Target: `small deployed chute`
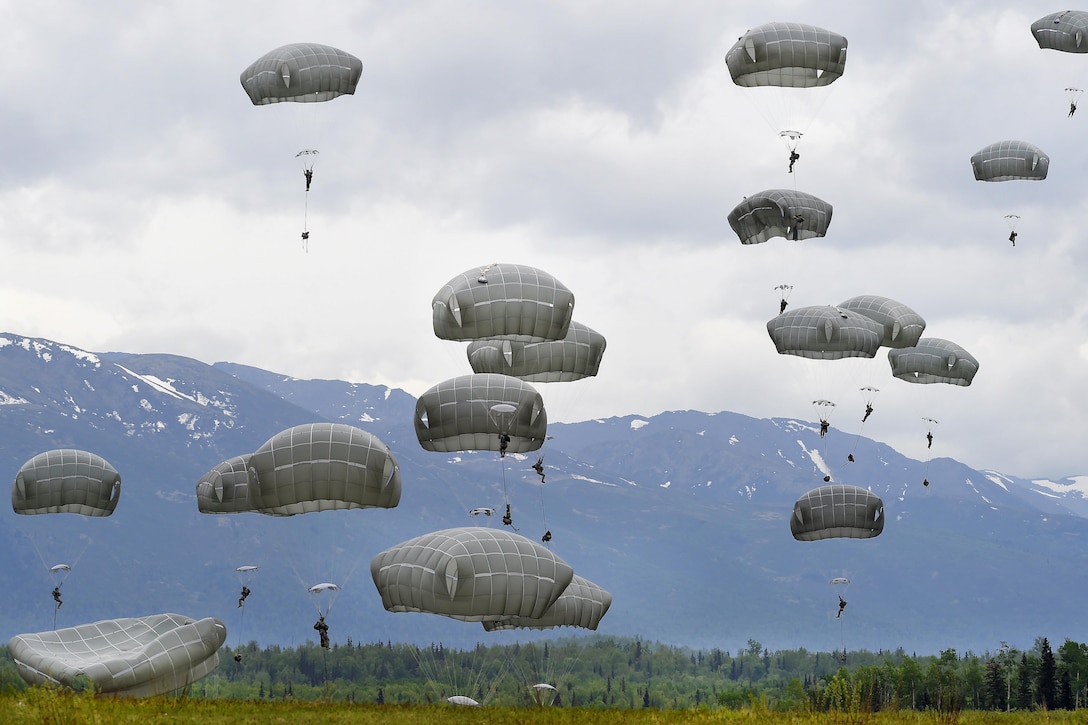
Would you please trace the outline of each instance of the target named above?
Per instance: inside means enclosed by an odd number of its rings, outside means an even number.
[[[529,689],[531,695],[538,706],[546,706],[554,704],[559,692],[556,687],[547,683],[538,683],[533,685]]]
[[[831,221],[833,210],[832,205],[808,193],[786,189],[769,189],[748,196],[730,212],[727,218],[730,226],[737,235],[742,244],[758,244],[775,237],[781,237],[796,241],[825,236]]]
[[[479,707],[480,703],[476,700],[470,697],[461,695],[455,695],[446,698],[446,701],[451,705],[458,706]]]
[[[1020,220],[1020,216],[1016,214],[1006,214],[1004,218],[1009,227],[1010,233],[1008,239],[1012,244],[1015,247],[1018,235],[1017,228]]]
[[[907,348],[890,350],[888,356],[893,376],[908,382],[921,384],[942,383],[961,386],[969,386],[978,370],[979,366],[977,359],[956,343],[939,338],[921,338],[916,346]]]
[[[1032,23],[1031,31],[1040,48],[1072,53],[1088,53],[1088,11],[1065,10],[1047,15]]]
[[[795,503],[790,525],[793,536],[797,541],[813,541],[831,538],[870,538],[878,536],[884,529],[884,506],[880,497],[868,490],[848,485],[833,484],[810,490]]]
[[[1028,142],[1013,140],[1008,140],[991,144],[981,149],[970,158],[975,179],[979,181],[996,182],[1015,180],[1045,180],[1049,166],[1049,157],[1038,147]]]
[[[473,517],[484,516],[490,517],[495,515],[495,509],[488,507],[477,507],[469,510],[469,515]]]

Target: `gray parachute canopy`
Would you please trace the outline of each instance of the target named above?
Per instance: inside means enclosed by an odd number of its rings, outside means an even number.
[[[970,158],[975,179],[979,181],[996,182],[1012,180],[1044,180],[1048,174],[1049,159],[1043,151],[1031,143],[1014,140],[1008,140],[991,144],[981,149]]]
[[[522,453],[539,449],[543,445],[547,428],[547,416],[540,393],[530,384],[510,376],[491,373],[478,373],[449,379],[430,388],[417,399],[414,422],[417,439],[425,450],[435,452],[468,451],[500,451],[499,435],[504,433],[510,436],[506,451],[513,453]]]
[[[427,612],[466,621],[492,621],[515,617],[541,618],[557,600],[573,579],[573,571],[569,565],[543,546],[524,537],[504,530],[476,527],[463,527],[434,532],[406,541],[375,556],[371,563],[371,573],[385,609],[392,612]]]
[[[884,526],[884,506],[880,497],[867,490],[849,485],[833,484],[813,489],[803,496],[795,503],[790,525],[793,537],[800,541],[812,541],[833,538],[870,538],[880,535]]]
[[[601,620],[607,612],[612,602],[612,595],[600,586],[578,575],[574,575],[571,582],[552,606],[540,618],[513,617],[496,621],[483,621],[483,628],[488,631],[515,629],[519,628],[536,629],[544,629],[565,626],[579,627],[591,630],[596,630]]]
[[[759,192],[747,197],[730,212],[727,218],[730,225],[743,244],[762,243],[774,237],[793,238],[796,225],[796,240],[825,236],[831,221],[833,209],[829,203],[807,193],[785,189],[772,189]]]
[[[214,514],[257,512],[256,490],[251,490],[249,472],[251,455],[247,454],[229,459],[219,464],[201,477],[196,486],[198,509],[201,513]]]
[[[296,426],[282,431],[262,445],[250,458],[250,488],[255,489],[258,512],[272,515],[291,515],[336,509],[393,508],[399,503],[401,492],[400,468],[388,447],[374,435],[350,425],[333,423],[316,423]]]
[[[313,43],[294,43],[274,49],[257,60],[241,73],[240,82],[254,105],[263,105],[282,102],[295,102],[304,103],[328,101],[340,96],[354,94],[362,72],[362,62],[351,54],[330,46]]]
[[[926,326],[925,320],[908,306],[886,297],[874,295],[859,295],[851,298],[837,305],[838,308],[852,311],[869,318],[883,326],[884,332],[881,345],[886,347],[901,348],[916,345]]]
[[[1082,11],[1067,10],[1047,15],[1032,23],[1031,31],[1040,48],[1073,53],[1088,53],[1088,12]]]
[[[158,614],[135,618],[111,619],[54,631],[17,635],[8,642],[8,649],[22,678],[30,684],[61,686],[79,690],[92,686],[96,694],[109,696],[146,697],[164,694],[190,685],[213,671],[218,665],[218,651],[226,637],[226,628],[219,619],[207,618],[196,620],[176,614]]]
[[[551,275],[530,266],[502,263],[468,270],[447,282],[434,296],[432,302],[433,329],[436,336],[446,340],[511,339],[527,342],[562,339],[568,332],[574,305],[574,295],[568,288]]]
[[[749,30],[739,38],[726,54],[725,60],[734,84],[745,87],[776,86],[795,88],[808,88],[827,85],[838,79],[844,72],[848,42],[842,35],[812,25],[784,22],[772,22]]]
[[[909,382],[922,384],[943,383],[961,386],[969,386],[978,370],[979,364],[976,358],[956,343],[940,338],[921,338],[916,346],[907,348],[890,350],[888,356],[893,376]]]
[[[40,453],[23,464],[16,476],[12,490],[12,506],[15,513],[28,515],[37,514],[71,513],[94,517],[104,517],[113,514],[119,500],[122,477],[103,457],[86,451],[74,449],[57,449]]]
[[[853,357],[874,357],[880,346],[884,335],[884,329],[882,325],[869,318],[852,311],[830,306],[811,306],[788,310],[767,322],[767,329],[779,353],[814,359],[837,359]]]
[[[499,373],[512,376],[527,382],[567,382],[597,375],[606,345],[604,336],[585,325],[572,320],[566,335],[560,340],[536,342],[523,342],[508,340],[480,340],[469,343],[467,353],[470,365],[475,373]]]

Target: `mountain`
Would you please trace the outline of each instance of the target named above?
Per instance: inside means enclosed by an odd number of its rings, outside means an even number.
[[[66,446],[90,450],[108,459],[123,476],[121,501],[114,516],[97,520],[71,515],[0,516],[2,637],[53,627],[50,564],[72,564],[56,626],[159,612],[220,617],[231,631],[227,643],[296,644],[316,637],[310,626],[325,603],[311,599],[305,588],[327,580],[343,586],[329,613],[332,640],[444,642],[450,646],[531,638],[526,632],[486,634],[480,626],[428,615],[386,613],[369,577],[369,559],[392,544],[441,528],[482,524],[466,512],[480,505],[502,510],[506,490],[519,531],[533,539],[552,529],[552,548],[581,575],[609,589],[615,600],[599,631],[683,645],[737,650],[753,638],[771,649],[903,648],[921,653],[995,650],[1002,641],[1029,648],[1036,637],[1086,639],[1078,623],[1088,548],[1088,477],[1028,481],[936,457],[925,466],[878,442],[832,429],[824,440],[810,421],[687,411],[550,425],[546,447],[531,455],[423,452],[413,432],[414,398],[400,389],[339,381],[305,380],[231,363],[208,364],[178,356],[88,352],[55,341],[0,335],[0,467],[10,479],[37,452]],[[319,420],[350,423],[378,435],[400,462],[404,496],[396,509],[328,512],[284,518],[198,514],[194,483],[221,460],[252,451],[285,427]],[[794,500],[822,482],[825,470],[839,481],[869,488],[884,499],[887,522],[882,536],[869,540],[793,541],[788,528]],[[829,578],[850,577],[845,615],[836,620],[837,598]],[[254,590],[243,611],[235,605],[243,580]],[[261,566],[252,579],[237,578],[234,568],[248,563]],[[529,468],[540,453],[545,458],[546,484]],[[502,526],[495,516],[481,525]]]

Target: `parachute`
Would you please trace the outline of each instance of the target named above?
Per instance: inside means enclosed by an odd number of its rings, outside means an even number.
[[[329,101],[342,95],[354,94],[362,72],[362,61],[351,54],[330,46],[313,43],[294,43],[277,48],[260,57],[240,74],[240,82],[254,105],[264,105],[283,102],[308,103]]]
[[[941,383],[962,386],[969,386],[978,370],[979,362],[963,348],[955,343],[939,338],[921,338],[915,346],[907,348],[890,350],[888,357],[893,376],[908,382],[924,384]]]
[[[399,467],[389,448],[374,435],[350,425],[334,423],[315,423],[296,426],[278,433],[251,455],[249,474],[251,484],[256,490],[257,509],[260,513],[284,516],[335,509],[392,508],[398,505],[401,492]]]
[[[522,536],[500,529],[465,527],[438,531],[411,539],[378,554],[371,562],[371,574],[385,609],[392,612],[427,612],[466,621],[494,621],[514,617],[541,618],[573,580],[573,570],[567,563],[546,548]]]
[[[458,706],[479,707],[480,703],[476,700],[470,697],[461,695],[454,695],[445,699],[451,705]]]
[[[884,337],[884,329],[882,325],[853,311],[830,306],[809,306],[786,311],[767,322],[767,329],[779,353],[814,359],[837,359],[853,357],[874,357]]]
[[[845,70],[847,41],[842,35],[814,26],[800,23],[772,22],[749,30],[739,38],[726,54],[725,60],[734,84],[745,87],[776,86],[794,88],[809,88],[829,85],[839,78]]]
[[[884,530],[884,510],[882,500],[870,491],[849,485],[832,484],[811,490],[795,503],[790,525],[793,536],[797,541],[812,541],[833,538],[856,538],[860,539],[876,537]]]
[[[554,703],[558,694],[557,688],[550,684],[546,683],[539,683],[531,686],[529,689],[535,703],[539,706],[546,706]]]
[[[508,339],[526,342],[563,339],[567,334],[574,305],[574,295],[567,287],[546,272],[525,265],[497,263],[481,268],[470,269],[447,282],[432,299],[434,333],[439,339],[454,340]]]
[[[198,509],[201,513],[212,514],[225,514],[257,511],[256,490],[250,486],[249,466],[251,456],[247,454],[229,459],[219,464],[201,477],[196,486]]]
[[[12,507],[16,513],[26,515],[72,513],[90,517],[104,517],[113,514],[119,500],[122,477],[104,458],[90,452],[73,449],[57,449],[38,454],[23,464],[16,476],[12,490]]]
[[[880,344],[886,347],[902,348],[916,345],[924,330],[927,322],[908,306],[886,297],[871,295],[862,295],[853,297],[837,305],[838,308],[852,311],[875,321],[883,327],[883,337]]]
[[[600,586],[575,574],[570,583],[552,606],[540,618],[513,617],[496,621],[484,621],[483,626],[486,631],[505,630],[521,628],[534,629],[544,629],[565,626],[579,627],[591,630],[596,630],[601,620],[607,612],[612,602],[612,595]]]
[[[728,222],[743,244],[761,243],[775,237],[782,237],[796,241],[816,237],[824,237],[830,224],[833,210],[832,206],[823,200],[804,192],[785,189],[771,189],[756,193],[746,198],[729,213]]]
[[[164,694],[190,685],[213,671],[218,665],[218,650],[226,639],[226,627],[215,617],[196,620],[176,614],[158,614],[136,618],[111,619],[54,631],[16,635],[7,644],[21,678],[33,685],[57,685],[77,690],[92,686],[96,694],[108,696],[145,697]]]
[[[1031,31],[1041,49],[1053,49],[1059,51],[1073,53],[1088,53],[1088,12],[1082,11],[1067,10],[1046,15],[1032,23]]]
[[[488,507],[475,507],[477,508],[470,509],[468,513],[472,517],[477,517],[481,515],[485,516],[490,517],[495,515],[495,509]]]
[[[538,342],[523,342],[508,340],[479,340],[468,343],[467,352],[470,365],[475,373],[499,373],[509,375],[524,381],[538,383],[567,382],[597,375],[606,345],[605,338],[599,333],[585,325],[572,320],[563,339]]]
[[[1043,151],[1031,143],[1014,140],[1008,140],[991,144],[981,149],[970,158],[975,179],[979,181],[994,182],[1013,180],[1044,180],[1048,174],[1049,159]]]
[[[500,451],[500,434],[509,435],[507,452],[522,453],[539,449],[546,435],[547,417],[542,398],[533,386],[511,376],[491,373],[479,373],[456,377],[433,386],[417,399],[414,421],[418,441],[425,450],[439,452],[477,450]]]

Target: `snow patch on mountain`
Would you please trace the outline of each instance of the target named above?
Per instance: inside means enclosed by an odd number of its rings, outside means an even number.
[[[1036,487],[1049,490],[1055,495],[1059,497],[1063,497],[1072,494],[1088,499],[1088,476],[1074,476],[1059,482],[1052,481],[1045,479],[1032,479],[1031,482]],[[1045,495],[1049,495],[1044,491],[1036,489],[1038,493]]]

